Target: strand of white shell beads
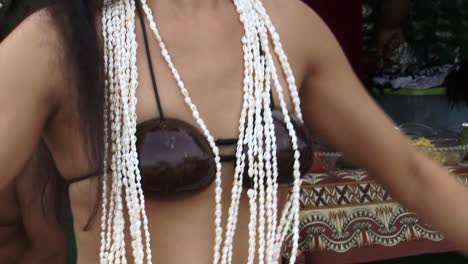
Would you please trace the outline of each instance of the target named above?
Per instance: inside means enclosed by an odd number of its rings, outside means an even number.
[[[216,164],[215,191],[215,232],[213,264],[232,264],[233,244],[236,230],[240,198],[243,192],[242,184],[244,169],[248,167],[248,174],[254,185],[247,192],[250,208],[248,264],[259,263],[273,264],[278,262],[285,237],[289,231],[293,231],[293,246],[290,262],[294,264],[298,246],[300,172],[299,153],[296,133],[292,124],[279,79],[279,73],[274,61],[274,55],[279,59],[281,70],[285,77],[297,119],[302,120],[299,97],[293,73],[280,41],[280,37],[260,0],[233,0],[245,33],[241,38],[244,57],[243,102],[239,123],[239,139],[236,150],[236,164],[226,227],[222,227],[222,214],[221,159],[214,138],[192,100],[184,82],[172,60],[146,0],[140,0],[146,17],[158,43],[163,57],[173,75],[179,89],[196,122],[211,146]],[[124,203],[128,211],[132,253],[135,263],[152,263],[149,228],[145,209],[136,149],[136,93],[138,73],[136,65],[135,4],[134,0],[105,0],[102,19],[105,71],[108,78],[106,82],[105,141],[105,151],[104,168],[108,169],[107,158],[110,154],[111,175],[105,174],[103,180],[100,264],[128,263],[125,248],[125,232]],[[286,203],[278,221],[277,190],[278,164],[276,156],[276,139],[272,115],[270,94],[274,89],[277,93],[294,154],[294,164],[293,169],[294,183],[290,197]],[[111,144],[106,144],[109,136]]]

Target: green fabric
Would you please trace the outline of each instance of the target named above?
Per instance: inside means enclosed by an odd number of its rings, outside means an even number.
[[[406,89],[378,88],[373,88],[372,91],[374,94],[378,94],[383,92],[383,94],[388,95],[410,96],[445,96],[446,94],[446,87],[434,87],[436,88],[422,89]]]
[[[70,222],[67,232],[68,232],[67,236],[68,254],[67,253],[68,258],[67,263],[70,264],[76,264],[77,262],[77,248],[75,236],[73,227],[73,223],[71,219],[69,222]]]
[[[459,139],[461,144],[468,144],[468,127],[464,127],[466,128],[463,128],[459,135]],[[468,160],[468,154],[467,152],[464,158],[464,160]]]

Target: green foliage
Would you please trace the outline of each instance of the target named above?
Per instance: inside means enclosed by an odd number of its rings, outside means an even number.
[[[462,144],[468,144],[468,127],[466,127],[460,132],[459,139]]]
[[[427,60],[436,61],[440,63],[449,63],[453,62],[457,54],[455,50],[460,49],[460,56],[462,60],[468,60],[468,0],[412,0],[409,16],[403,26],[403,30],[406,38],[419,56]],[[364,45],[366,50],[371,50],[375,48],[375,35],[378,28],[378,21],[380,9],[379,0],[364,0],[363,9],[363,23]]]

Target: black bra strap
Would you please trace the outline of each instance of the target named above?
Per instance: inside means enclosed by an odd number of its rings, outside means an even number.
[[[231,162],[236,160],[236,157],[233,155],[220,155],[220,161],[223,162]]]
[[[96,177],[103,173],[102,171],[95,171],[97,172],[90,173],[76,178],[70,179],[66,181],[68,185],[85,180]]]
[[[142,29],[145,46],[146,55],[150,73],[152,83],[156,99],[160,119],[164,119],[164,115],[160,98],[157,86],[154,68],[153,65],[149,45],[147,33],[146,26],[144,22],[144,15],[141,9],[141,7],[139,1],[135,1],[136,3],[136,7],[138,14],[138,15]]]
[[[238,143],[238,139],[234,138],[228,138],[224,139],[217,139],[214,143],[218,146],[228,146],[235,145]],[[221,162],[229,162],[237,160],[235,159],[237,158],[233,155],[220,155],[220,158]]]
[[[237,144],[238,140],[239,139],[233,138],[229,138],[227,139],[217,139],[215,142],[216,145],[221,146],[226,146],[233,145]]]
[[[276,108],[274,98],[272,88],[270,91],[270,103],[271,109],[275,110],[274,109]]]

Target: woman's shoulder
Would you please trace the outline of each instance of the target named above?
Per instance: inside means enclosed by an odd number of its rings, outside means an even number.
[[[298,23],[311,23],[320,21],[320,18],[314,10],[308,5],[304,2],[300,0],[262,0],[267,9],[270,9],[270,12],[279,17],[283,22]]]
[[[301,0],[263,0],[263,2],[284,43],[287,49],[289,45],[289,53],[295,54],[303,60],[307,65],[317,61],[317,54],[321,53],[325,46],[333,45],[334,38],[330,30],[326,24],[318,14],[314,10]]]
[[[310,45],[309,41],[315,42],[317,41],[312,41],[319,35],[325,31],[328,31],[328,28],[322,19],[314,10],[301,0],[264,0],[263,2],[266,8],[269,12],[272,20],[280,32],[280,34],[292,40],[301,42]]]
[[[5,46],[14,46],[17,48],[27,47],[29,49],[36,49],[40,48],[45,51],[48,49],[57,49],[60,45],[61,39],[59,31],[53,18],[51,9],[46,8],[36,11],[27,17],[1,42],[0,47],[1,49]]]
[[[55,95],[64,79],[61,73],[67,64],[63,45],[62,36],[55,22],[49,9],[42,9],[32,14],[22,21],[0,44],[0,76],[6,74],[11,78],[0,78],[6,80],[15,81],[22,84],[32,84],[23,86],[28,87],[28,92],[34,93],[34,87],[38,88],[40,93],[46,95]],[[13,85],[20,89],[20,85],[13,83],[5,85]],[[22,76],[23,80],[14,77],[15,75]]]

